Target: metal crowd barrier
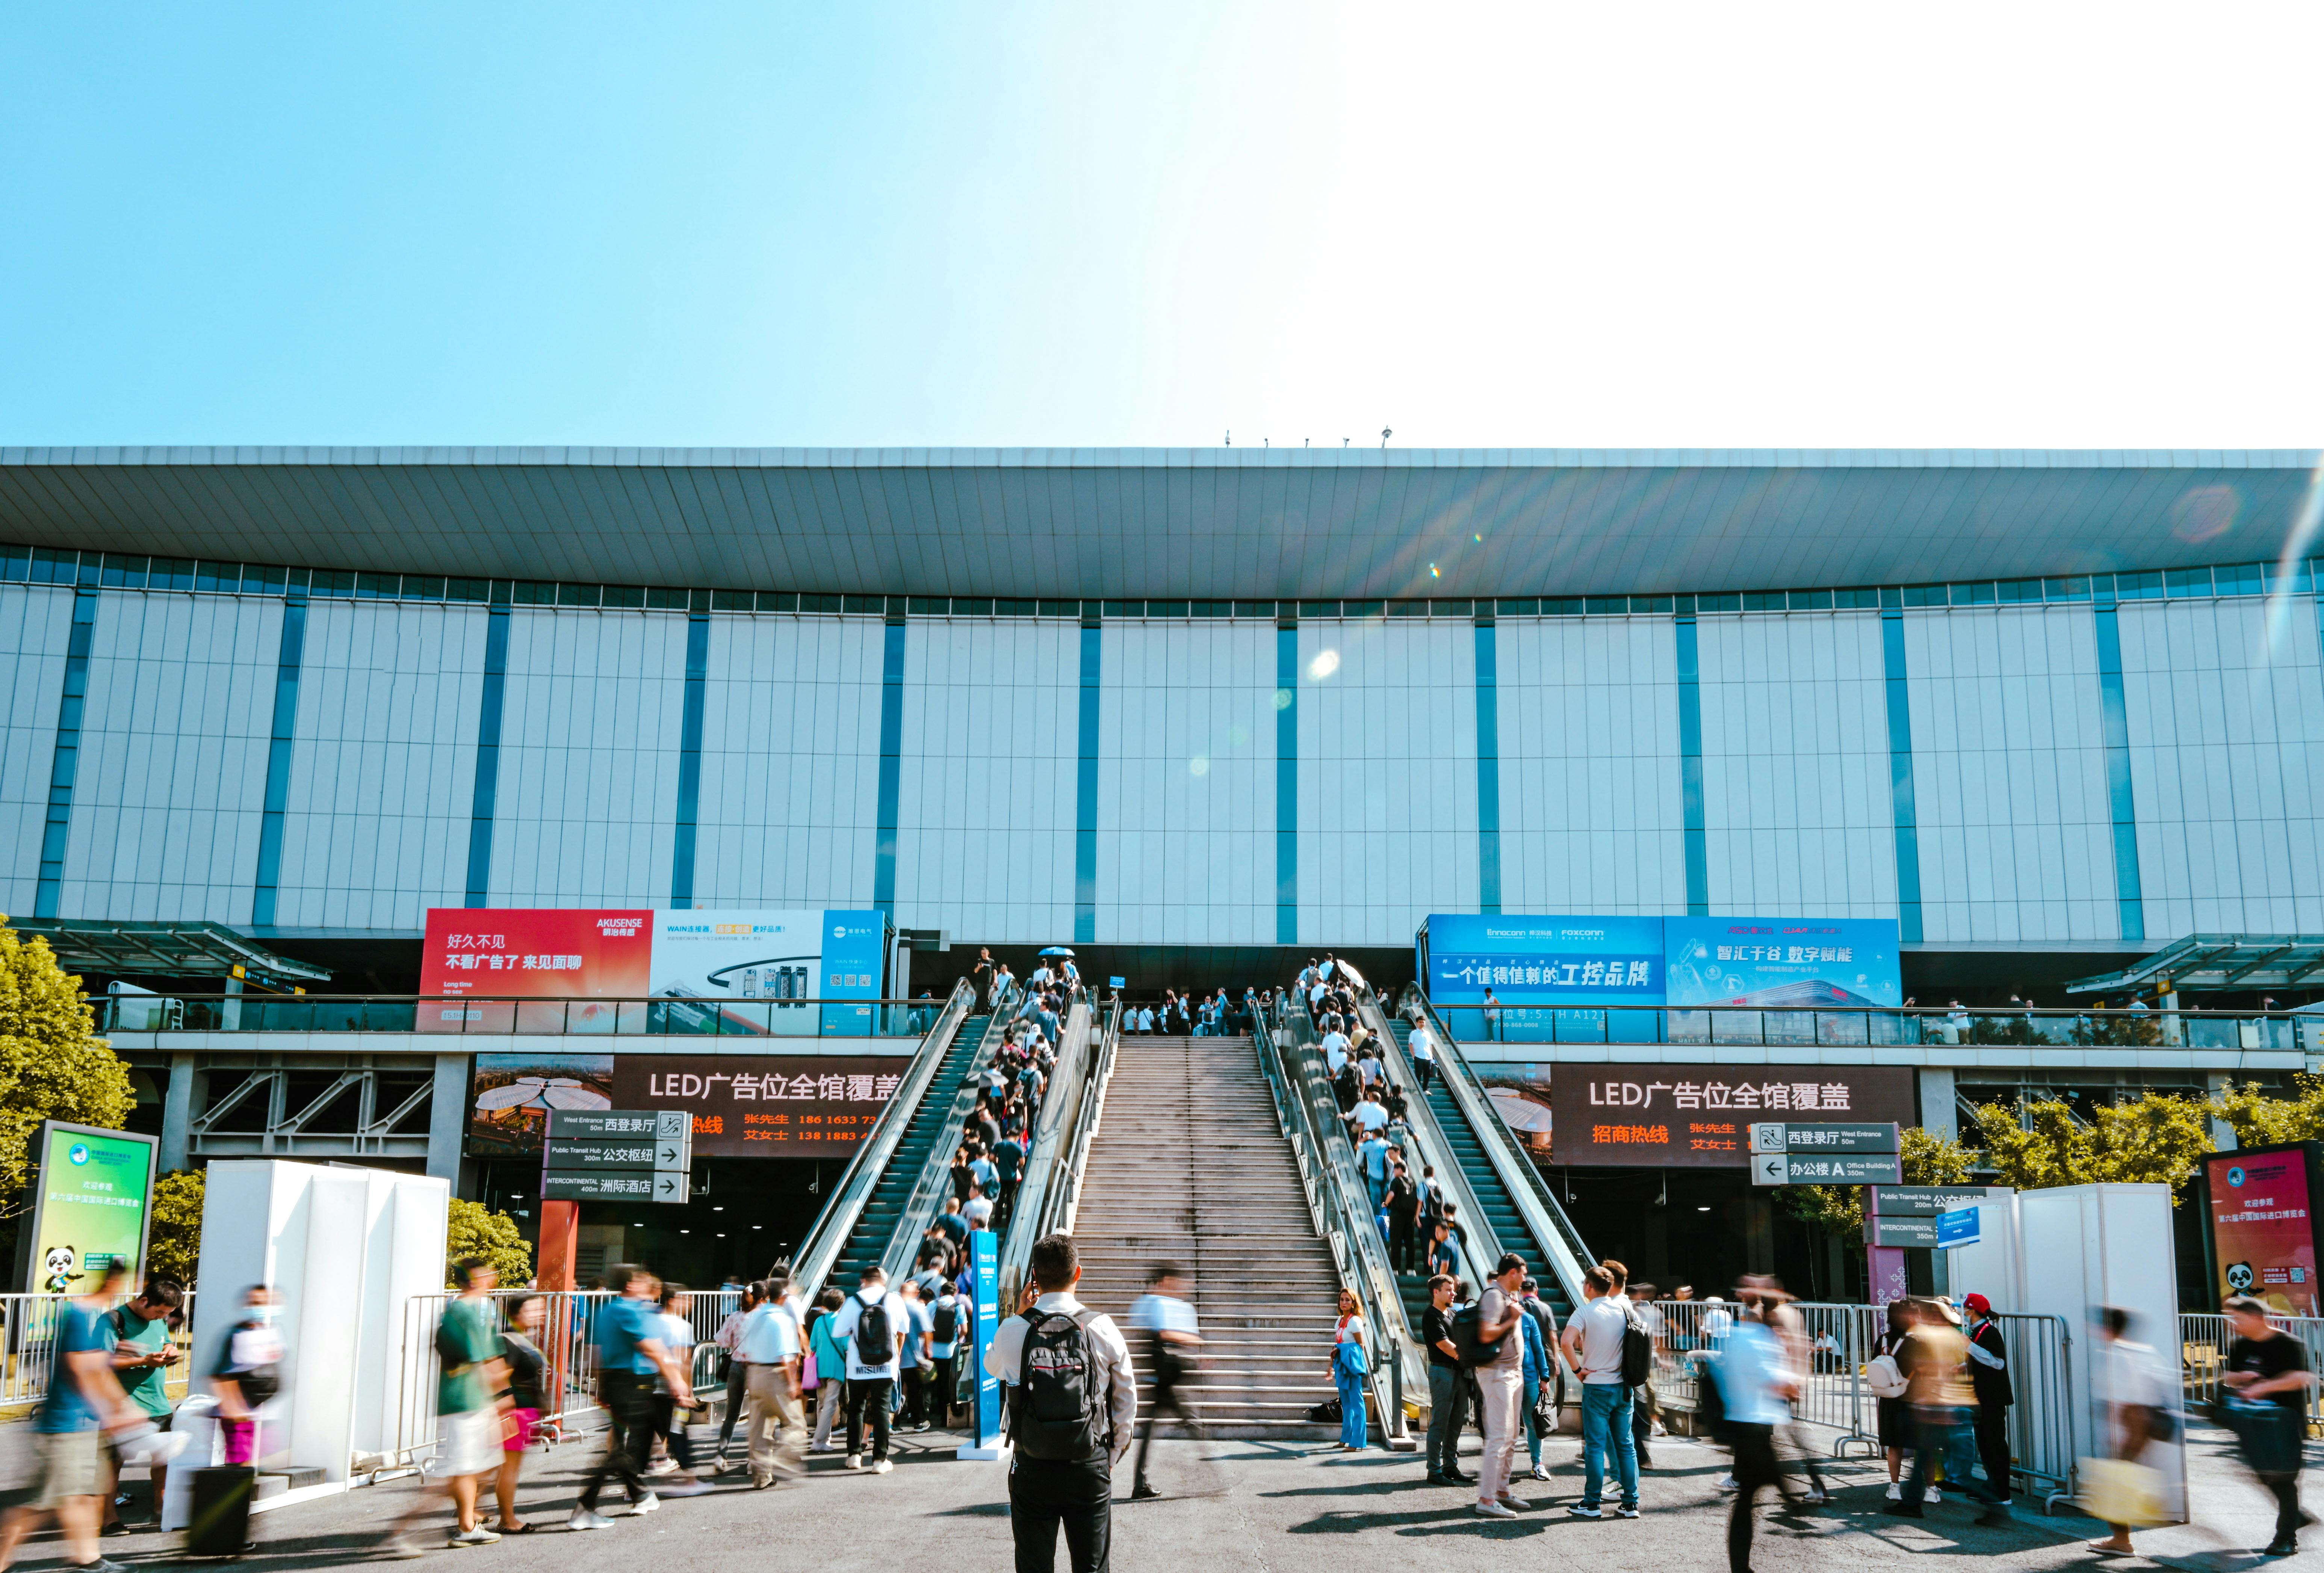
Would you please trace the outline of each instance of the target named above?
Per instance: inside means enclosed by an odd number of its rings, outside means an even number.
[[[14,1293],[0,1295],[0,1410],[35,1405],[46,1398],[55,1364],[59,1309],[70,1296]],[[174,1401],[187,1394],[191,1365],[191,1331],[195,1297],[190,1291],[184,1295],[179,1327],[171,1332],[172,1343],[182,1356],[165,1376],[165,1393]]]
[[[2013,1471],[2052,1499],[2071,1494],[2075,1462],[2069,1383],[2071,1341],[2063,1319],[2044,1316],[1997,1315],[2007,1351],[2014,1397],[2010,1422]],[[1839,1433],[1829,1444],[1834,1456],[1879,1455],[1877,1399],[1865,1384],[1864,1368],[1878,1353],[1888,1325],[1886,1307],[1795,1301],[1808,1345],[1808,1361],[1794,1411],[1801,1422]],[[1721,1354],[1741,1309],[1727,1302],[1661,1300],[1653,1303],[1664,1324],[1654,1387],[1657,1402],[1666,1409],[1690,1412],[1699,1406],[1702,1383],[1709,1378],[1706,1361]]]
[[[2184,1400],[2189,1411],[2217,1402],[2224,1393],[2220,1378],[2235,1335],[2225,1315],[2218,1313],[2190,1313],[2180,1317],[2180,1335]],[[2324,1384],[2324,1318],[2271,1316],[2269,1323],[2299,1340],[2305,1350],[2308,1368]],[[2324,1407],[2311,1402],[2308,1428],[2310,1439],[2324,1438]]]
[[[520,1301],[537,1297],[546,1300],[547,1319],[536,1342],[549,1363],[544,1383],[550,1409],[540,1420],[552,1439],[595,1428],[597,1318],[614,1295],[607,1291],[562,1292],[517,1289],[493,1292],[499,1325],[506,1328]],[[435,1448],[437,1384],[440,1370],[434,1337],[451,1294],[412,1296],[405,1304],[400,1349],[396,1443],[387,1456],[355,1461],[358,1472],[421,1465]],[[726,1317],[741,1306],[740,1289],[691,1291],[687,1319],[695,1345],[688,1375],[705,1392],[724,1380],[713,1343]]]

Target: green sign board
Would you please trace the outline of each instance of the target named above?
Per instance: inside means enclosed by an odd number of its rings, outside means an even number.
[[[43,1123],[34,1143],[36,1200],[26,1261],[26,1289],[35,1293],[83,1293],[95,1290],[103,1269],[116,1257],[127,1263],[134,1279],[141,1273],[147,1239],[157,1143],[152,1137],[51,1121]]]

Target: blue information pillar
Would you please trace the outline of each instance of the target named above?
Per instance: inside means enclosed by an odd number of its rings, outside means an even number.
[[[970,1234],[975,1298],[973,1354],[976,1380],[976,1440],[957,1449],[956,1457],[963,1459],[998,1459],[1006,1452],[1001,1441],[1001,1383],[986,1371],[986,1355],[997,1333],[999,1319],[998,1235],[989,1229],[978,1229]]]

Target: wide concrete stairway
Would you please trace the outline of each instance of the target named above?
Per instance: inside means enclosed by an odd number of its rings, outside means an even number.
[[[1131,1035],[1123,1036],[1092,1151],[1074,1231],[1084,1268],[1081,1296],[1094,1308],[1123,1319],[1156,1263],[1173,1262],[1191,1277],[1204,1344],[1197,1382],[1185,1390],[1205,1426],[1222,1435],[1330,1439],[1338,1431],[1306,1420],[1308,1409],[1335,1395],[1329,1369],[1339,1280],[1327,1244],[1315,1235],[1291,1150],[1282,1137],[1252,1039]],[[1143,1338],[1133,1333],[1132,1347],[1145,1378]]]

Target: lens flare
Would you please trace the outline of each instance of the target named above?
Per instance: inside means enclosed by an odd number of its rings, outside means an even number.
[[[1278,689],[1274,692],[1273,700],[1274,708],[1278,711],[1289,708],[1294,701],[1294,695],[1289,689]]]
[[[1206,776],[1211,767],[1211,761],[1206,755],[1196,755],[1190,762],[1190,773],[1196,777]]]
[[[1341,666],[1341,657],[1337,650],[1326,649],[1316,654],[1308,664],[1307,674],[1311,680],[1319,681],[1330,678]]]

